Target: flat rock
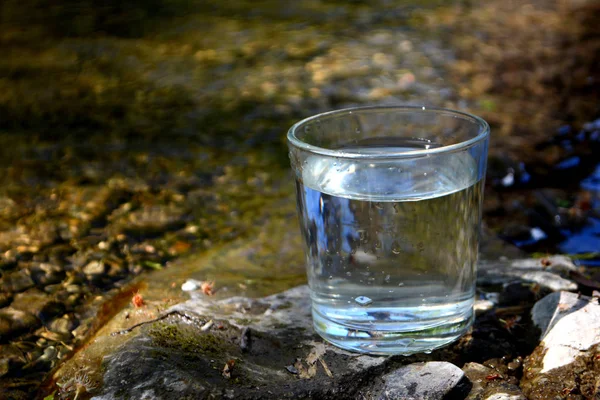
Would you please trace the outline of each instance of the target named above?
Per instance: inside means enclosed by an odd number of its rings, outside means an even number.
[[[573,392],[580,393],[587,397],[592,397],[600,395],[599,389],[594,377],[600,374],[599,352],[600,342],[600,306],[597,298],[591,298],[567,292],[557,292],[549,295],[537,302],[532,311],[532,320],[541,330],[541,343],[525,361],[523,378],[521,383],[523,390],[528,397],[533,399],[552,398]]]
[[[155,314],[156,307],[150,302],[144,307],[123,309],[78,353],[56,372],[53,379],[60,384],[59,394],[64,397],[74,396],[64,390],[85,369],[89,384],[87,391],[99,399],[126,398],[155,398],[166,399],[197,398],[273,399],[296,398],[343,399],[463,399],[468,395],[472,385],[461,370],[451,363],[463,360],[483,360],[515,353],[517,339],[498,324],[497,318],[488,311],[476,320],[473,331],[454,344],[431,354],[421,354],[408,357],[378,357],[347,352],[324,342],[313,330],[310,294],[308,286],[300,286],[275,295],[261,298],[234,297],[221,299],[203,294],[200,285],[188,285],[190,299]],[[492,398],[502,395],[521,397],[513,377],[481,388],[480,394]]]
[[[556,255],[542,259],[519,259],[515,260],[479,261],[478,268],[477,285],[496,285],[509,283],[515,281],[523,281],[537,283],[543,288],[552,291],[572,291],[577,290],[577,284],[566,277],[570,271],[577,271],[578,269],[568,257]]]
[[[452,363],[432,361],[424,363],[415,363],[400,367],[393,371],[382,376],[373,387],[368,390],[369,394],[363,397],[385,400],[399,399],[406,400],[439,400],[451,398],[463,398],[469,391],[470,385],[463,371]]]
[[[352,399],[359,389],[368,385],[391,362],[389,358],[368,356],[346,352],[323,342],[313,331],[308,287],[301,286],[279,294],[259,299],[236,297],[214,302],[200,295],[167,311],[171,316],[136,329],[137,334],[104,358],[102,380],[105,385],[95,391],[96,399],[131,398],[155,398],[168,399],[216,397],[242,399],[315,397],[337,399]]]

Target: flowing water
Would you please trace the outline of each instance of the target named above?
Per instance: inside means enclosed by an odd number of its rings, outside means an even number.
[[[315,327],[321,335],[340,346],[360,351],[409,353],[433,349],[457,338],[470,326],[475,290],[475,273],[483,186],[472,157],[466,152],[420,158],[388,161],[334,160],[312,155],[302,169],[302,179],[297,182],[301,227],[307,246],[308,279],[312,290]],[[366,154],[422,149],[432,144],[402,143],[395,141],[392,146],[354,147],[352,151]]]

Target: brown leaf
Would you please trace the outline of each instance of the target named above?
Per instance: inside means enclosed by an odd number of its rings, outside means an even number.
[[[231,374],[233,370],[233,368],[235,364],[235,360],[234,359],[230,359],[232,360],[227,361],[224,367],[222,372],[222,376],[227,379],[229,379],[231,378]]]

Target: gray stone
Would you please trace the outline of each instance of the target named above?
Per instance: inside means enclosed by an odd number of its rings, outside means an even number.
[[[539,259],[520,259],[516,260],[480,261],[478,267],[477,285],[495,285],[504,284],[515,281],[525,281],[539,284],[541,287],[553,291],[558,291],[562,290],[571,291],[577,290],[577,284],[566,277],[570,271],[577,271],[578,269],[567,256],[553,256],[545,258],[544,263]]]
[[[465,375],[461,369],[451,363],[434,361],[423,363],[416,363],[404,366],[382,376],[381,379],[383,383],[374,385],[370,390],[370,397],[374,399],[389,400],[395,399],[410,400],[439,400],[451,397],[456,398],[463,392],[468,392],[469,387]]]
[[[301,286],[279,294],[259,299],[236,297],[217,301],[193,291],[194,298],[169,309],[173,316],[139,327],[139,334],[127,341],[103,360],[104,386],[98,389],[96,399],[111,399],[117,397],[177,399],[187,396],[191,398],[222,397],[226,394],[235,399],[316,397],[334,399],[350,399],[380,373],[386,364],[393,366],[391,358],[369,356],[347,352],[323,342],[313,331],[308,287]],[[233,365],[225,375],[224,366],[232,361]],[[203,329],[211,319],[214,323],[207,329]],[[251,340],[241,340],[248,334]]]

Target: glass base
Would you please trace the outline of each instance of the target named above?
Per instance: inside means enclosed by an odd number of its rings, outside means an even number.
[[[436,349],[447,345],[455,341],[467,332],[474,322],[474,314],[472,310],[466,315],[451,319],[434,327],[429,326],[421,330],[414,329],[409,331],[377,331],[358,329],[354,326],[348,326],[325,318],[313,308],[313,323],[315,331],[325,340],[338,347],[349,351],[375,355],[409,355],[417,353],[429,353]]]

